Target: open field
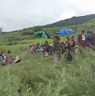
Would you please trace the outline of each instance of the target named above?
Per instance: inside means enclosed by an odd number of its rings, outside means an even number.
[[[83,53],[76,53],[74,56],[74,60],[71,64],[67,64],[64,60],[64,55],[62,56],[61,61],[61,67],[56,69],[57,68],[54,68],[53,60],[53,56],[47,57],[43,57],[42,53],[38,53],[34,55],[32,55],[27,51],[27,47],[31,44],[35,42],[31,40],[27,40],[22,44],[20,43],[16,45],[10,46],[6,46],[4,45],[0,46],[0,50],[11,50],[13,54],[18,55],[16,54],[20,54],[23,57],[20,63],[5,66],[1,66],[0,69],[0,96],[95,96],[95,56],[95,52],[89,49],[88,50],[84,50]],[[38,38],[36,42],[40,41],[39,40]],[[48,41],[51,42],[52,42],[52,40]],[[43,40],[42,39],[41,44]],[[29,43],[26,43],[27,42]]]

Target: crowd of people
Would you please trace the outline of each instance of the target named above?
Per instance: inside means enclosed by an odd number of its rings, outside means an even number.
[[[15,64],[21,61],[20,57],[18,56],[20,55],[14,56],[11,54],[11,51],[6,51],[8,52],[2,51],[0,53],[0,65],[4,66],[5,65],[11,64]]]
[[[53,43],[52,44],[47,41],[46,40],[43,44],[37,43],[38,44],[33,44],[33,45],[29,47],[29,50],[31,54],[34,54],[38,52],[42,52],[43,54],[43,56],[48,57],[46,56],[54,55],[54,59],[55,65],[58,65],[60,62],[61,54],[64,54],[66,50],[67,50],[67,51],[69,54],[70,56],[70,52],[74,52],[75,50],[75,43],[74,36],[68,37],[66,37],[66,41],[64,42],[60,42],[60,36],[59,36],[56,34],[53,38]],[[66,59],[71,62],[72,61],[72,57],[71,59],[72,55],[71,57],[69,56],[68,55]]]
[[[53,40],[53,44],[54,58],[54,62],[55,66],[61,65],[60,64],[61,54],[64,53],[64,59],[68,62],[72,62],[73,58],[73,55],[71,54],[75,54],[76,51],[82,52],[82,49],[90,48],[91,49],[94,51],[95,49],[95,33],[91,31],[81,31],[78,35],[77,40],[78,38],[78,42],[77,43],[79,44],[76,44],[74,37],[75,36],[67,37],[66,38],[66,42],[64,43],[60,43],[60,37],[57,35],[54,36]]]
[[[66,62],[72,62],[73,60],[73,55],[71,54],[75,54],[76,51],[80,51],[80,53],[82,49],[86,48],[90,48],[94,50],[95,50],[95,33],[91,31],[81,31],[78,35],[77,40],[77,44],[74,36],[69,36],[65,38],[67,39],[63,42],[60,42],[64,40],[61,40],[59,35],[57,34],[54,35],[53,39],[53,43],[48,43],[50,42],[46,41],[42,44],[39,43],[33,44],[30,46],[29,47],[29,51],[31,54],[35,54],[39,52],[43,53],[43,56],[46,57],[52,55],[54,56],[54,64],[55,66],[59,66],[60,64],[61,57],[62,53],[64,56],[64,60],[65,58]],[[0,52],[0,63],[1,65],[14,64],[18,62],[20,62],[20,60],[21,60],[19,56],[12,56],[11,51],[6,51],[8,52]]]
[[[64,54],[64,59],[68,62],[72,62],[73,58],[72,53],[71,55],[71,51],[73,54],[75,52],[75,48],[76,44],[75,41],[74,36],[68,37],[66,37],[66,41],[64,42],[60,42],[60,37],[56,34],[53,39],[53,47],[54,59],[54,63],[55,67],[60,65],[60,63],[61,55]]]
[[[54,35],[53,39],[53,43],[51,44],[48,43],[48,41],[45,41],[44,44],[38,44],[40,43],[34,44],[31,46],[30,47],[30,51],[33,55],[34,54],[39,51],[40,51],[44,54],[42,55],[45,56],[54,55],[54,65],[56,66],[60,65],[60,63],[61,55],[64,54],[64,58],[67,62],[71,62],[73,61],[73,57],[72,54],[75,54],[76,51],[82,52],[80,51],[84,48],[90,48],[94,50],[95,50],[95,33],[91,31],[83,31],[79,32],[77,39],[76,41],[74,36],[69,36],[65,38],[67,39],[63,42],[60,42],[63,40],[60,40],[60,36],[57,34]]]
[[[42,52],[43,54],[43,56],[47,56],[52,55],[53,49],[52,48],[52,44],[50,43],[47,42],[49,41],[46,41],[42,44],[39,43],[31,45],[29,49],[31,54],[34,54],[38,52]]]
[[[84,32],[86,31],[81,31],[78,35],[78,43],[80,47],[85,48],[90,48],[94,50],[95,42],[95,33],[91,31]]]
[[[42,51],[43,55],[45,56],[53,55],[55,48],[54,49],[53,44],[48,42],[49,41],[46,41],[42,44],[39,43],[31,45],[29,48],[31,54],[34,54],[40,51]],[[66,43],[62,42],[60,43],[61,47],[59,47],[63,50],[61,50],[63,55],[64,52],[66,50],[64,49],[66,44],[67,46],[70,38],[70,40],[71,50],[74,51],[75,43],[74,36],[70,37],[72,38],[66,37],[66,40],[67,38]],[[56,47],[56,48],[58,51],[59,49]],[[55,39],[54,42],[56,42]],[[58,37],[60,38],[59,35]],[[55,38],[55,37],[54,36],[54,38]],[[46,54],[47,54],[48,55],[46,55]]]

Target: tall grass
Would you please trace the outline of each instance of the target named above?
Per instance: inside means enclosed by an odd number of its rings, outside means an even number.
[[[71,64],[67,64],[64,60],[64,56],[62,56],[61,63],[61,67],[59,68],[54,68],[53,63],[53,56],[47,57],[46,58],[41,55],[43,54],[30,55],[32,54],[27,53],[20,63],[13,65],[1,66],[0,69],[0,96],[95,96],[95,58],[95,52],[94,52],[90,50],[85,50],[84,53],[76,53],[74,56],[74,60]]]

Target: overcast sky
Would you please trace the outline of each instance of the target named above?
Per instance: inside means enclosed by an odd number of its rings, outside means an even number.
[[[25,28],[34,26],[39,25],[43,25],[51,23],[68,18],[72,17],[73,16],[78,16],[90,14],[95,14],[95,0],[0,0],[0,27],[4,28],[3,29],[3,31],[10,31]]]

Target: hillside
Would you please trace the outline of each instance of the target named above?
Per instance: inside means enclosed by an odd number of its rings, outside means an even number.
[[[77,17],[73,17],[69,19],[63,20],[50,24],[49,24],[43,27],[56,27],[60,26],[58,27],[66,26],[70,26],[75,25],[82,24],[94,18],[95,18],[95,14],[90,15],[82,16]]]
[[[95,18],[91,20],[89,20],[89,21],[85,23],[80,25],[79,27],[83,30],[88,30],[95,31]]]
[[[69,19],[62,20],[51,24],[49,24],[42,26],[37,26],[21,29],[23,30],[17,30],[12,32],[23,32],[24,34],[28,34],[26,33],[31,34],[31,32],[39,31],[52,32],[53,32],[60,29],[60,27],[64,28],[62,27],[68,27],[76,25],[74,26],[79,25],[80,25],[90,21],[91,20],[95,18],[95,14],[90,14],[92,15],[87,15],[83,16],[73,17]]]
[[[85,31],[89,30],[90,31],[94,31],[95,33],[95,18],[92,19],[82,24],[70,26],[68,27],[71,28],[77,31],[85,30]]]
[[[76,30],[77,32],[81,30],[88,30],[95,31],[95,15],[86,15],[88,16],[74,17],[70,19],[67,19],[68,22],[65,21],[67,20],[63,20],[66,22],[65,25],[66,23],[70,24],[73,26],[67,26],[69,25],[59,27],[59,25],[56,27],[47,27],[39,26],[27,28],[24,28],[24,29],[11,32],[4,33],[0,33],[0,44],[3,45],[13,45],[18,43],[18,41],[27,40],[33,40],[34,39],[33,36],[34,32],[39,31],[44,31],[52,35],[54,35],[52,34],[59,30],[65,28],[70,28]],[[71,24],[75,24],[76,22],[76,25],[73,25]],[[78,24],[81,23],[83,24]],[[94,19],[91,19],[92,18]],[[92,20],[89,20],[90,19]],[[79,22],[80,21],[82,22]],[[72,23],[69,23],[70,22]]]

